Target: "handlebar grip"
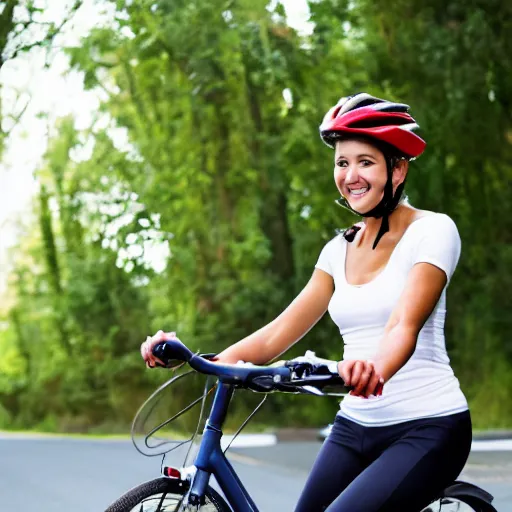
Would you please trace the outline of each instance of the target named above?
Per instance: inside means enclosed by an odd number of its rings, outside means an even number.
[[[152,350],[152,354],[163,361],[165,357],[165,351],[164,346],[165,348],[165,342],[158,344],[154,346]]]
[[[152,354],[157,358],[164,363],[164,367],[171,368],[180,365],[188,360],[192,354],[189,349],[182,344],[179,340],[167,340],[155,345],[152,350]]]

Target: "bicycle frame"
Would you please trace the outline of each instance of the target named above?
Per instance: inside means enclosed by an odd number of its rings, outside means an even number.
[[[258,512],[258,508],[243,485],[231,464],[227,459],[221,447],[222,428],[230,402],[234,392],[234,385],[219,381],[215,393],[212,408],[204,430],[203,437],[194,465],[197,469],[193,477],[189,494],[189,505],[200,505],[204,496],[212,473],[226,497],[230,506],[237,512]]]
[[[199,508],[203,504],[211,475],[214,475],[230,506],[236,512],[259,512],[257,507],[224,454],[221,447],[222,429],[235,388],[241,387],[264,393],[275,391],[294,392],[304,392],[315,395],[333,394],[325,391],[333,379],[341,381],[337,371],[331,372],[329,361],[317,359],[315,355],[306,353],[305,361],[291,360],[299,364],[315,364],[320,360],[320,367],[324,366],[328,372],[313,374],[295,373],[296,369],[290,370],[291,366],[287,364],[275,367],[260,367],[252,365],[222,365],[213,363],[199,355],[194,354],[178,340],[170,340],[153,348],[153,353],[163,361],[187,361],[193,369],[201,373],[218,377],[218,379],[210,414],[205,426],[199,449],[192,466],[181,470],[164,467],[163,472],[164,476],[180,480],[184,484],[178,493],[185,497],[186,504],[182,500],[180,503]],[[460,481],[453,481],[436,499],[441,501],[452,498],[459,502],[466,503],[482,512],[498,512],[492,505],[493,496],[472,484]],[[341,380],[344,395],[349,391]],[[340,386],[340,382],[334,382],[334,387]],[[113,505],[118,505],[125,495]],[[137,493],[136,500],[141,497]],[[149,483],[154,484],[158,479]]]

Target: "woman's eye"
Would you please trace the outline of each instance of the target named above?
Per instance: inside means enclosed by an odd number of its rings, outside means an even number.
[[[368,160],[362,160],[361,163],[364,164],[362,165],[366,167],[367,166],[372,165],[373,162],[372,162]]]
[[[337,166],[340,167],[345,167],[347,166],[347,162],[343,160],[341,160],[337,162]]]

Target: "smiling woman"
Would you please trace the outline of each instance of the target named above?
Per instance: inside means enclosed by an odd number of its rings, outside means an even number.
[[[444,323],[446,311],[446,288],[455,269],[460,253],[460,240],[455,223],[446,215],[418,210],[401,200],[409,167],[409,161],[422,153],[427,144],[413,132],[418,126],[408,112],[409,106],[378,99],[364,93],[341,99],[326,115],[320,129],[322,140],[335,150],[334,181],[341,195],[339,204],[365,219],[326,244],[316,265],[317,271],[331,279],[332,290],[327,309],[345,341],[343,359],[338,365],[340,376],[355,389],[342,403],[333,427],[316,461],[297,508],[298,512],[311,512],[322,507],[330,512],[411,510],[420,511],[438,493],[458,476],[468,456],[471,442],[471,421],[466,400],[449,363],[444,340]]]
[[[465,464],[471,445],[471,420],[466,400],[450,365],[444,338],[444,323],[446,311],[446,290],[460,256],[460,240],[456,225],[447,215],[419,210],[401,201],[410,161],[422,153],[427,144],[413,132],[418,126],[408,112],[409,106],[379,99],[363,93],[344,98],[327,113],[320,128],[322,138],[335,152],[334,181],[341,195],[340,204],[363,217],[363,221],[327,243],[321,253],[310,281],[285,311],[268,324],[217,355],[215,361],[219,363],[235,363],[240,360],[256,364],[267,363],[302,338],[328,310],[344,339],[343,360],[337,363],[338,372],[352,391],[342,402],[332,430],[317,459],[297,507],[297,512],[313,512],[324,510],[331,512],[421,510],[453,482]],[[154,346],[177,335],[160,331],[141,346],[141,353],[148,366],[155,366]]]
[[[335,161],[338,168],[346,168],[348,172],[335,173],[335,181],[342,195],[338,203],[358,215],[365,217],[383,218],[373,245],[374,250],[381,238],[389,229],[388,217],[396,208],[401,198],[407,173],[409,160],[418,156],[424,151],[426,144],[414,131],[419,127],[408,111],[408,105],[386,101],[364,93],[341,99],[325,116],[320,131],[323,141],[332,148],[336,147]],[[369,175],[375,180],[383,179],[384,183],[370,196],[371,185],[364,178],[367,172],[363,172],[361,181],[358,169],[370,169]],[[344,155],[348,151],[352,157],[352,166]],[[380,200],[376,202],[372,201],[376,194],[380,194]],[[364,203],[355,199],[363,199],[363,195],[367,196]],[[343,141],[351,141],[350,145]]]

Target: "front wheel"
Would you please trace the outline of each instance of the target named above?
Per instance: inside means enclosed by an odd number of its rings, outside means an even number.
[[[183,507],[183,501],[189,487],[183,481],[164,478],[158,478],[138,486],[132,489],[109,506],[105,512],[171,512],[186,511]],[[224,499],[212,488],[208,486],[205,497],[205,504],[198,509],[193,509],[202,512],[231,512],[231,508],[226,503]]]

